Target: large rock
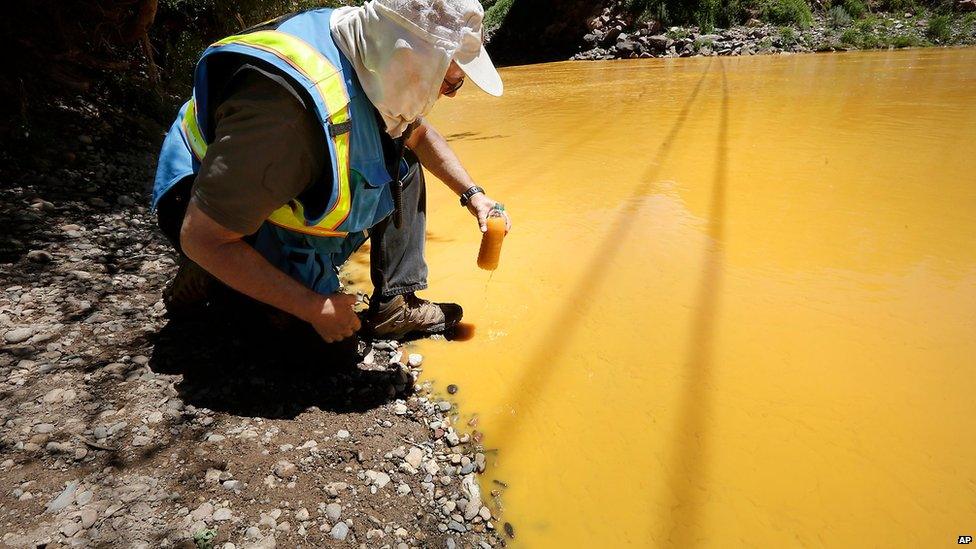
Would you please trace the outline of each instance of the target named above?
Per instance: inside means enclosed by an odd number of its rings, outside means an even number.
[[[669,44],[669,40],[666,36],[662,35],[654,35],[647,37],[647,44],[654,50],[660,52],[664,52],[667,48]]]
[[[628,57],[635,53],[639,53],[639,45],[629,35],[621,34],[616,43],[616,47],[622,58],[623,57]]]
[[[20,343],[30,338],[34,333],[34,329],[31,327],[23,327],[17,328],[8,331],[4,334],[4,338],[7,343],[14,344]]]

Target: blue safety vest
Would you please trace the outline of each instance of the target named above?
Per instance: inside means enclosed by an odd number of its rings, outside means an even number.
[[[335,271],[366,238],[364,231],[389,215],[393,208],[389,184],[392,179],[385,162],[374,108],[361,88],[353,68],[334,42],[329,23],[333,9],[319,9],[283,17],[217,42],[204,52],[195,70],[193,96],[181,109],[164,141],[155,180],[152,202],[154,208],[161,197],[178,182],[197,173],[209,142],[213,139],[211,94],[226,83],[212,81],[209,65],[221,56],[231,55],[249,57],[272,65],[310,96],[327,145],[332,177],[313,184],[332,186],[301,195],[321,197],[318,203],[303,203],[297,198],[275,210],[256,235],[254,245],[270,262],[319,293],[331,293],[339,287]]]

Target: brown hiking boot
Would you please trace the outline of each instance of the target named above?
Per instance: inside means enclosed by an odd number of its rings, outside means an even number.
[[[162,298],[168,314],[172,317],[183,316],[192,312],[206,303],[215,279],[208,272],[184,255],[180,254],[178,272],[163,291]]]
[[[434,303],[417,297],[412,293],[402,295],[397,295],[384,304],[379,304],[378,297],[374,308],[369,311],[367,322],[373,336],[378,338],[401,339],[416,335],[429,335],[442,333],[455,327],[463,315],[463,310],[459,305],[451,303]]]

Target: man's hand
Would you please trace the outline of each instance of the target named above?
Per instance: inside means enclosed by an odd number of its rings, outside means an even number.
[[[359,319],[353,308],[357,301],[355,296],[342,293],[334,293],[320,297],[315,307],[304,319],[312,325],[323,340],[329,343],[338,342],[351,336],[359,330],[361,326]]]
[[[271,264],[251,246],[242,240],[243,235],[224,228],[202,211],[194,198],[189,205],[181,232],[182,247],[187,256],[229,286],[255,299],[273,306],[310,323],[326,342],[336,342],[351,336],[360,328],[360,322],[353,309],[357,299],[353,296],[340,293],[325,295],[317,294]]]
[[[469,211],[477,220],[482,233],[487,232],[487,219],[491,213],[497,202],[482,193],[478,193],[471,197],[468,202],[467,207]],[[511,229],[511,221],[507,211],[503,210],[499,212],[505,219],[506,225],[506,235]]]

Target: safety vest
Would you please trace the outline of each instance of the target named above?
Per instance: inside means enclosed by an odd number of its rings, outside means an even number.
[[[184,104],[164,141],[154,184],[153,205],[180,180],[196,174],[213,138],[211,94],[224,86],[212,65],[221,56],[234,55],[252,58],[275,67],[310,97],[328,147],[332,176],[314,184],[321,187],[302,194],[308,203],[296,198],[274,211],[266,221],[280,228],[317,237],[341,237],[370,228],[391,212],[393,205],[388,184],[392,179],[385,162],[375,111],[362,89],[350,64],[334,43],[329,24],[333,9],[319,9],[282,17],[214,43],[204,52],[195,69],[192,98]]]

